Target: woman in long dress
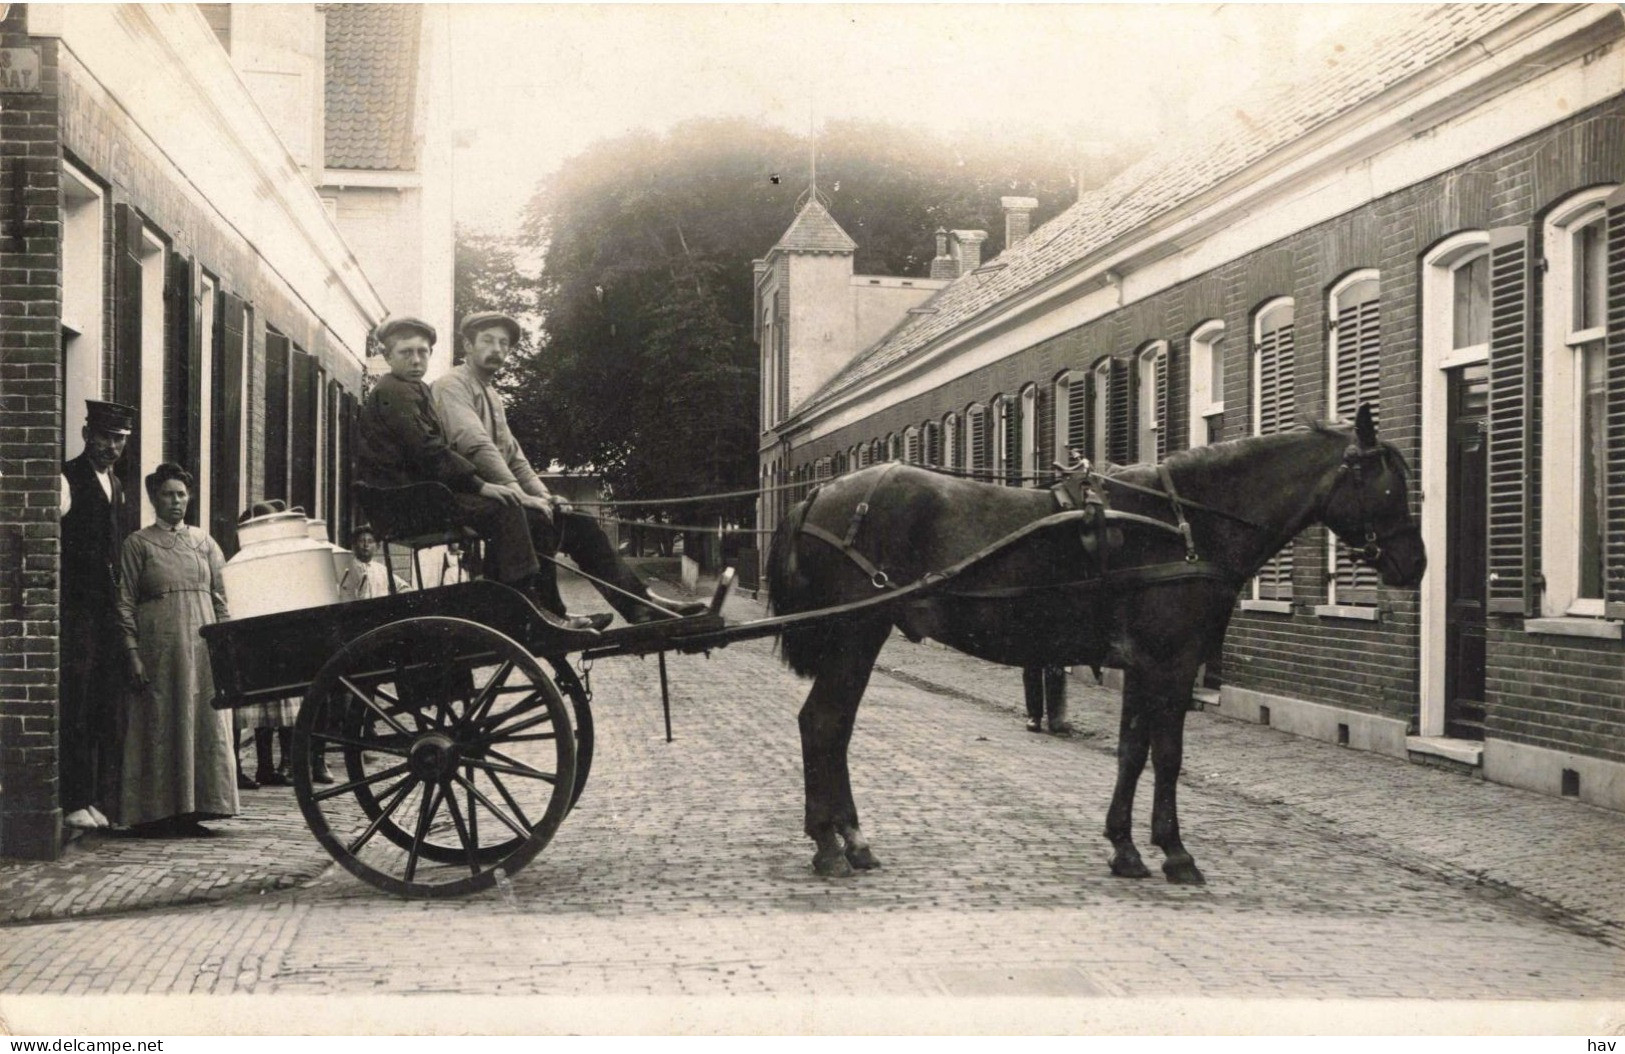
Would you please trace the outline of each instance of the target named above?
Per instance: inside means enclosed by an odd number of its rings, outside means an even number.
[[[193,481],[186,469],[166,462],[145,479],[146,491],[157,512],[157,522],[127,537],[122,548],[118,616],[137,691],[130,704],[123,757],[122,820],[135,834],[151,836],[201,836],[215,833],[199,821],[230,817],[239,810],[234,768],[235,746],[230,713],[212,708],[213,682],[206,647],[198,631],[201,626],[229,618],[222,579],[223,553],[206,532],[183,523]]]

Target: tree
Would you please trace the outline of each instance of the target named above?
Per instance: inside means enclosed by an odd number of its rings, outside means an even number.
[[[535,307],[546,322],[536,349],[521,356],[508,377],[509,420],[532,459],[596,470],[621,499],[707,494],[755,486],[760,428],[751,259],[764,255],[790,223],[807,182],[809,153],[805,139],[738,119],[687,122],[662,135],[638,133],[595,144],[542,184],[526,211],[525,247],[546,252]],[[818,138],[818,183],[835,217],[859,244],[855,265],[860,273],[924,275],[934,254],[936,227],[986,229],[989,257],[1003,247],[1001,194],[1037,196],[1036,224],[1054,215],[1075,198],[1066,151],[1054,143],[992,140],[956,144],[919,131],[872,123],[830,123]],[[728,513],[720,503],[682,511],[686,523]]]
[[[459,226],[455,233],[454,290],[454,322],[475,311],[501,311],[521,321],[520,353],[527,354],[535,349],[530,334],[540,327],[538,266],[528,265],[526,243],[521,239],[476,232]],[[455,359],[461,359],[461,342],[455,342]]]

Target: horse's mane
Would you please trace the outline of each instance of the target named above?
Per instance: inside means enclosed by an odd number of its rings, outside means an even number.
[[[1296,429],[1267,436],[1249,436],[1174,453],[1167,457],[1169,465],[1199,469],[1220,469],[1245,456],[1258,445],[1288,437],[1299,431],[1306,431],[1336,438],[1345,442],[1353,441],[1353,425],[1347,422],[1333,421],[1305,413],[1298,416]],[[1386,441],[1380,441],[1383,448],[1393,457],[1408,477],[1411,471],[1408,461],[1399,449]]]

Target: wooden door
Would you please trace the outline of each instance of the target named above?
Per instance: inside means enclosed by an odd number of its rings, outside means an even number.
[[[1487,574],[1487,450],[1489,365],[1480,363],[1449,371],[1449,453],[1447,492],[1445,735],[1455,738],[1479,740],[1484,739],[1485,625]]]

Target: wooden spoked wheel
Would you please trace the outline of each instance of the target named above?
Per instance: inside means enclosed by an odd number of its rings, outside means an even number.
[[[326,850],[347,870],[380,889],[415,899],[454,896],[490,888],[501,873],[512,874],[531,860],[552,838],[577,793],[576,744],[568,707],[554,682],[528,652],[509,637],[477,622],[447,617],[421,617],[388,624],[357,639],[332,656],[312,683],[294,729],[294,790],[308,825]],[[342,775],[330,786],[311,782],[312,749],[342,760]]]
[[[590,773],[594,751],[594,728],[588,693],[585,686],[564,657],[551,657],[547,660],[555,671],[554,683],[571,705],[575,735],[576,762],[574,791],[571,797],[572,810],[583,793]]]

